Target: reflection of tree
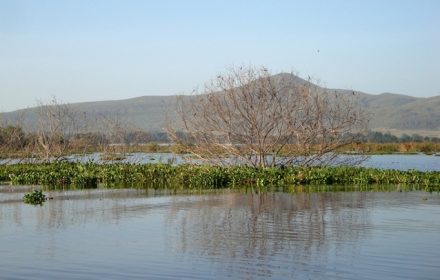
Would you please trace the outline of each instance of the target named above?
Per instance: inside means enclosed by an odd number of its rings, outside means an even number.
[[[138,190],[83,190],[81,191],[55,192],[48,193],[55,199],[47,202],[43,207],[31,207],[22,203],[20,199],[24,193],[11,194],[1,193],[9,201],[17,199],[13,202],[0,202],[0,230],[19,227],[30,232],[41,232],[49,237],[49,242],[36,248],[45,252],[56,252],[63,239],[58,238],[59,233],[87,226],[87,239],[95,240],[102,231],[96,230],[97,226],[109,224],[118,224],[123,231],[130,231],[133,225],[140,226],[136,230],[143,239],[148,241],[152,229],[160,234],[164,241],[164,250],[169,250],[173,256],[190,258],[190,262],[196,263],[199,258],[210,260],[205,264],[221,264],[220,269],[229,271],[240,278],[254,278],[257,274],[264,278],[275,276],[282,278],[292,278],[302,268],[310,269],[315,264],[327,263],[327,256],[338,253],[338,250],[358,250],[356,246],[368,232],[370,222],[367,209],[365,205],[367,193],[340,193],[296,194],[276,193],[254,194],[225,193],[217,195],[180,196],[143,199],[146,191]],[[111,242],[129,237],[110,231],[104,233],[109,235]],[[145,223],[145,219],[137,219],[131,223],[125,223],[132,217],[152,218],[158,223],[151,224]],[[74,237],[70,236],[68,242],[79,242]],[[145,245],[138,250],[149,250],[149,246]],[[152,196],[156,193],[147,193]]]
[[[169,234],[175,237],[176,230],[182,239],[167,238],[172,248],[176,248],[178,252],[184,254],[197,255],[226,263],[234,273],[253,268],[257,274],[271,276],[274,269],[290,269],[299,262],[314,262],[325,257],[330,250],[338,251],[340,246],[345,248],[347,243],[355,245],[365,233],[365,227],[368,223],[368,211],[364,208],[365,194],[361,193],[339,193],[299,194],[293,195],[282,193],[277,193],[231,195],[227,195],[215,200],[198,200],[192,207],[175,209],[173,216],[169,221],[169,226],[173,229]],[[277,268],[271,265],[281,266],[285,266]],[[251,267],[248,262],[253,262]]]

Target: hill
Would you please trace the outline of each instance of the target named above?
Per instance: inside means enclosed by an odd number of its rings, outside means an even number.
[[[355,91],[358,96],[358,102],[371,116],[370,129],[384,131],[388,130],[412,133],[419,131],[424,131],[436,135],[440,135],[440,96],[428,98],[419,98],[403,95],[388,93],[374,95]],[[91,120],[103,118],[117,118],[137,128],[149,131],[160,131],[166,126],[166,120],[175,121],[175,103],[178,96],[142,96],[134,98],[118,100],[77,103],[70,104],[72,109],[85,115]],[[24,126],[26,130],[31,131],[35,129],[37,108],[34,107],[0,114],[0,118],[8,120],[15,120],[19,115],[24,115]],[[298,77],[290,74],[279,74],[274,76],[275,80],[288,77],[293,85],[306,82]],[[336,92],[346,94],[352,94],[353,90],[333,89],[328,89],[328,92]],[[90,127],[94,130],[99,130],[99,127]],[[194,98],[190,96],[182,96],[182,98]],[[319,86],[314,85],[317,89]]]

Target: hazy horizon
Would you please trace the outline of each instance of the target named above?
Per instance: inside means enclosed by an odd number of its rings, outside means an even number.
[[[440,1],[284,1],[257,3],[250,1],[163,1],[159,3],[144,1],[15,1],[2,0],[0,4],[0,91],[2,98],[0,111],[4,112],[35,106],[38,100],[49,100],[52,95],[68,103],[123,99],[148,95],[169,95],[189,93],[232,65],[265,65],[275,74],[281,72],[295,72],[301,77],[313,77],[329,88],[353,89],[372,94],[387,92],[420,97],[440,96],[438,77],[440,70],[440,38],[438,28],[440,24]]]

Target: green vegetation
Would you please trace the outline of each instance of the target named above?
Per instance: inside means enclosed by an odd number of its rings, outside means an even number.
[[[23,198],[23,202],[29,204],[35,205],[39,205],[41,206],[46,199],[46,197],[41,190],[34,190],[33,192],[25,194]]]
[[[304,188],[319,188],[332,186],[336,188],[352,185],[358,186],[389,185],[403,186],[430,191],[440,191],[440,171],[431,172],[387,170],[355,167],[314,167],[256,168],[240,166],[227,167],[195,165],[182,165],[176,166],[161,164],[102,164],[88,163],[84,164],[63,162],[61,163],[0,165],[0,181],[8,181],[16,185],[30,184],[45,185],[55,188],[72,186],[78,188],[95,188],[99,185],[105,187],[167,188],[178,189],[214,189],[227,188],[236,189],[248,187],[267,189],[279,188],[291,191],[299,191]]]

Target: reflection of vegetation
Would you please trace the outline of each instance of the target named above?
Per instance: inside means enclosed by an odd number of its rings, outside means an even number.
[[[218,260],[227,260],[228,270],[245,274],[250,267],[244,261],[252,263],[252,275],[257,274],[264,278],[290,279],[294,268],[303,267],[304,263],[313,264],[319,263],[328,256],[331,250],[346,250],[349,243],[349,250],[356,250],[357,245],[368,233],[370,219],[366,204],[366,193],[334,193],[290,195],[283,193],[246,194],[229,194],[211,199],[202,199],[195,201],[191,207],[181,208],[177,202],[170,213],[167,231],[173,238],[168,238],[170,247],[180,253]],[[181,239],[175,239],[175,230]]]
[[[440,172],[431,172],[387,170],[353,167],[296,167],[274,168],[256,168],[240,166],[221,167],[217,166],[181,165],[176,166],[161,164],[132,164],[120,163],[116,164],[74,163],[61,163],[31,164],[0,165],[0,181],[10,181],[14,184],[35,184],[57,186],[66,186],[73,185],[78,187],[95,188],[101,183],[109,187],[121,186],[128,187],[162,188],[195,189],[238,188],[252,187],[263,189],[283,188],[292,191],[299,191],[306,186],[314,186],[313,189],[319,189],[321,185],[330,186],[353,185],[359,186],[388,185],[410,186],[419,189],[431,191],[440,189]]]
[[[46,199],[46,197],[41,190],[34,190],[33,192],[25,194],[23,198],[24,203],[35,205],[39,205],[41,206]]]

